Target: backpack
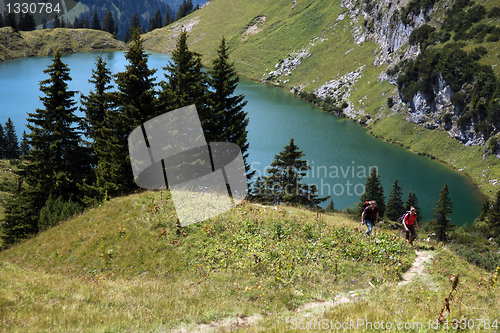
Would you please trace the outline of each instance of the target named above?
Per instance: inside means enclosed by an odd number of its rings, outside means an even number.
[[[400,218],[399,218],[397,222],[399,222],[404,223],[404,222],[406,218],[410,213],[410,211],[405,212]]]
[[[364,212],[367,207],[370,207],[370,202],[371,200],[367,201],[365,201],[362,206],[362,211]],[[375,206],[376,207],[378,208],[378,206],[376,203]]]

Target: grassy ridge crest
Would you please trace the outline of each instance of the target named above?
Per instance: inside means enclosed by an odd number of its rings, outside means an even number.
[[[125,50],[126,47],[124,43],[115,39],[111,34],[102,31],[87,29],[67,29],[63,28],[13,32],[11,27],[0,28],[0,62],[21,57],[44,56],[53,55],[56,49],[60,48],[63,53],[89,52],[96,51]]]

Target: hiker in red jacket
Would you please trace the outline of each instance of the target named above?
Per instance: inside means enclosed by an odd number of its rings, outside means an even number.
[[[405,214],[403,218],[403,225],[405,229],[406,233],[406,239],[409,244],[412,244],[413,240],[417,238],[416,231],[418,229],[417,218],[416,209],[412,206],[409,213]],[[416,230],[415,229],[416,226]]]
[[[379,211],[375,201],[374,200],[370,201],[370,205],[366,207],[363,211],[361,219],[362,219],[361,224],[365,224],[365,221],[367,226],[367,231],[364,235],[368,236],[370,235],[374,226],[378,221],[378,219]]]

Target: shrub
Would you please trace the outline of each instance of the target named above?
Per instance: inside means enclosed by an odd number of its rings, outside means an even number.
[[[59,222],[65,220],[74,215],[81,213],[82,209],[77,203],[70,201],[64,201],[61,195],[55,201],[51,194],[40,212],[38,227],[40,231],[42,231],[54,226]]]

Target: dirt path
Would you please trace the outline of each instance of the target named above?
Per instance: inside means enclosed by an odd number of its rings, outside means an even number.
[[[248,328],[262,319],[262,316],[258,315],[247,317],[238,317],[235,319],[228,319],[221,321],[215,321],[209,324],[200,324],[195,328],[190,330],[186,329],[177,329],[170,332],[174,333],[186,333],[190,332],[197,333],[205,333],[224,330],[229,332],[237,328]],[[430,264],[433,257],[434,253],[429,251],[416,251],[416,258],[409,270],[401,276],[403,280],[398,283],[398,286],[402,286],[410,282],[417,277],[420,277],[427,274],[424,271],[426,264]],[[338,295],[335,300],[325,301],[317,301],[303,304],[294,311],[297,313],[304,313],[303,315],[307,317],[313,315],[313,313],[323,312],[328,309],[337,305],[352,302],[349,298],[343,295]],[[352,294],[357,291],[349,291],[348,294]]]

